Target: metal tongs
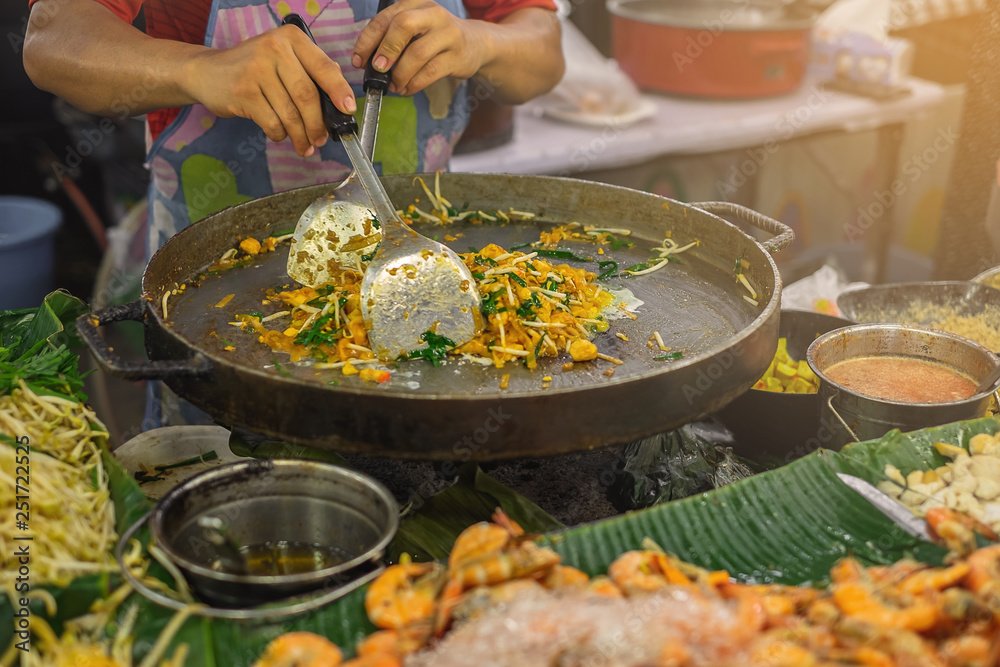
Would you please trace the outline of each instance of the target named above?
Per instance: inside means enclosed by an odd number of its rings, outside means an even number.
[[[454,251],[417,233],[400,219],[360,142],[354,117],[337,109],[321,87],[319,91],[325,122],[332,137],[340,139],[354,167],[357,177],[372,203],[376,219],[366,221],[373,231],[380,229],[382,238],[364,274],[360,291],[360,304],[363,316],[369,327],[369,342],[377,356],[384,359],[393,359],[424,346],[428,334],[442,337],[457,346],[474,337],[480,328],[480,296],[471,272]],[[304,21],[296,15],[289,15],[284,22],[295,25],[313,38]],[[289,261],[303,250],[293,245]]]

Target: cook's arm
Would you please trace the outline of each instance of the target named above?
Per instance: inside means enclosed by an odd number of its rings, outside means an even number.
[[[384,72],[394,65],[392,91],[411,96],[444,77],[466,78],[477,77],[486,82],[497,100],[510,103],[521,103],[550,90],[562,77],[564,68],[559,21],[554,12],[539,8],[524,8],[513,12],[497,23],[458,18],[432,0],[400,0],[375,16],[361,33],[356,43],[353,64],[360,67],[374,54],[373,66]]]
[[[299,154],[310,155],[327,137],[314,80],[326,90],[339,108],[348,113],[354,112],[355,98],[338,65],[293,26],[274,30],[226,50],[149,37],[92,0],[40,0],[32,6],[24,49],[24,68],[35,85],[60,96],[81,109],[100,115],[134,115],[155,109],[201,103],[221,117],[239,116],[255,121],[274,142],[290,136]]]
[[[562,79],[565,67],[561,42],[561,29],[556,13],[538,8],[526,8],[514,12],[496,24],[490,24],[491,55],[477,73],[478,77],[496,87],[497,93],[494,97],[510,103],[521,103],[548,92]]]

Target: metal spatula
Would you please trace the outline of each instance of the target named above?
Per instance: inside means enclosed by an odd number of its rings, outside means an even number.
[[[332,136],[341,140],[361,183],[371,200],[382,234],[382,240],[363,277],[360,298],[362,312],[369,327],[369,339],[373,350],[380,358],[393,359],[424,346],[426,333],[433,333],[460,345],[472,338],[480,328],[480,298],[472,274],[456,253],[446,246],[422,236],[404,224],[397,214],[357,136],[357,125],[353,117],[338,110],[324,91],[319,89],[324,119]],[[285,19],[309,33],[304,21],[291,15]]]
[[[836,473],[838,478],[845,484],[864,498],[884,515],[905,531],[915,537],[929,542],[933,541],[925,521],[915,515],[904,505],[886,494],[869,482],[856,476],[843,473]]]
[[[331,282],[333,275],[339,267],[362,268],[374,252],[381,237],[381,232],[371,224],[374,215],[368,195],[359,181],[355,170],[329,194],[316,199],[300,216],[293,234],[287,265],[288,275],[305,286],[318,287]],[[369,159],[373,157],[382,97],[391,79],[391,72],[377,72],[369,60],[364,76],[365,106],[361,132],[361,143]],[[291,13],[283,20],[283,24],[295,25],[312,38],[311,32],[299,15]],[[394,0],[381,0],[378,7],[379,12],[393,4]]]

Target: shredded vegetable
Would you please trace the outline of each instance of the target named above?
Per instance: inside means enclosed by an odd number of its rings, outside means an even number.
[[[86,613],[60,623],[58,636],[45,619],[59,615],[57,588],[69,587],[78,576],[112,574],[119,571],[111,550],[116,540],[115,518],[103,456],[108,433],[95,414],[85,404],[77,356],[69,349],[75,338],[67,327],[86,307],[66,293],[51,293],[39,309],[0,312],[0,552],[0,590],[13,601],[26,597],[42,604],[44,613],[31,613],[31,650],[23,654],[12,642],[0,661],[6,667],[19,658],[25,667],[132,667],[132,631],[139,608],[133,605],[119,614],[119,609],[133,591],[124,584],[105,598],[97,600]],[[18,583],[17,546],[25,536],[31,538],[31,590]],[[136,576],[151,582],[137,541],[124,553],[124,563]],[[185,648],[181,646],[170,661],[162,662],[162,652],[150,651],[140,667],[183,665]],[[173,636],[170,627],[160,637],[164,648]],[[30,491],[30,508],[23,500]],[[113,636],[107,631],[116,624]],[[171,289],[183,291],[184,284]]]
[[[669,262],[671,257],[678,255],[700,245],[700,240],[695,240],[685,245],[681,245],[668,236],[663,241],[660,246],[655,247],[653,250],[654,256],[649,260],[626,268],[623,273],[627,275],[634,276],[646,275],[659,270],[666,266]]]
[[[613,296],[595,283],[596,274],[585,269],[548,261],[545,252],[511,252],[492,244],[479,251],[460,255],[475,278],[480,293],[483,331],[472,340],[461,345],[430,332],[423,334],[427,347],[414,350],[407,357],[439,364],[450,354],[476,358],[499,368],[512,360],[521,360],[528,368],[535,368],[539,357],[558,356],[574,338],[588,339],[609,327],[602,313],[613,301]],[[344,374],[355,375],[354,361],[375,362],[359,303],[361,274],[352,270],[345,270],[337,275],[338,282],[316,289],[307,287],[267,293],[267,300],[283,304],[283,309],[270,316],[239,314],[232,324],[257,336],[257,340],[274,350],[288,354],[293,362],[312,360],[320,368],[340,368]],[[264,326],[281,314],[278,327]],[[366,374],[365,378],[383,379],[382,375]]]
[[[5,487],[11,490],[16,488],[17,451],[9,438],[27,436],[30,447],[31,488],[32,504],[29,524],[36,548],[32,564],[32,583],[66,585],[77,575],[115,571],[116,566],[110,552],[115,537],[113,507],[109,500],[106,477],[99,451],[108,434],[91,410],[82,404],[61,397],[38,395],[22,380],[12,393],[0,398],[0,433],[9,435],[8,442],[0,444],[0,476]],[[15,492],[0,494],[0,546],[5,564],[0,574],[0,588],[13,594],[17,569],[5,560],[15,552],[13,539],[19,534],[15,524]]]
[[[427,346],[410,351],[403,359],[422,359],[437,366],[450,356],[499,367],[516,360],[532,370],[540,358],[569,354],[574,340],[590,340],[610,327],[605,313],[615,302],[614,294],[601,288],[597,281],[651,273],[662,268],[671,258],[700,244],[697,240],[681,245],[669,236],[653,249],[652,259],[622,270],[617,260],[606,257],[605,248],[615,250],[633,246],[630,229],[572,223],[544,227],[537,240],[505,248],[492,244],[483,248],[471,247],[461,257],[470,270],[481,298],[482,330],[474,339],[459,345],[447,340],[437,340],[433,331],[425,333]],[[343,374],[384,381],[385,376],[375,369],[361,374],[356,365],[380,363],[370,346],[359,302],[363,266],[341,269],[332,283],[316,288],[268,290],[263,304],[281,304],[279,311],[266,315],[260,311],[237,313],[230,324],[254,335],[258,342],[289,356],[292,363],[303,363],[321,369],[340,369]],[[534,214],[514,209],[485,211],[463,204],[460,211],[441,193],[439,175],[432,185],[419,176],[413,180],[423,193],[421,198],[399,211],[405,222],[444,225],[460,222],[468,225],[504,223],[536,218]],[[248,255],[273,250],[277,239],[272,237],[259,242],[246,238],[210,268],[217,270],[239,265]],[[565,246],[564,242],[587,242],[597,247],[597,258]],[[578,352],[573,361],[601,359],[619,366],[621,359],[588,351],[582,359]],[[273,368],[283,371],[277,360]],[[626,309],[623,315],[636,319]]]

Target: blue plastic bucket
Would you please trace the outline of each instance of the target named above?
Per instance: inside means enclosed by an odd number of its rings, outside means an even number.
[[[53,289],[54,237],[62,221],[62,214],[59,208],[48,202],[34,198],[11,196],[0,196],[0,310],[39,306],[46,295]]]

